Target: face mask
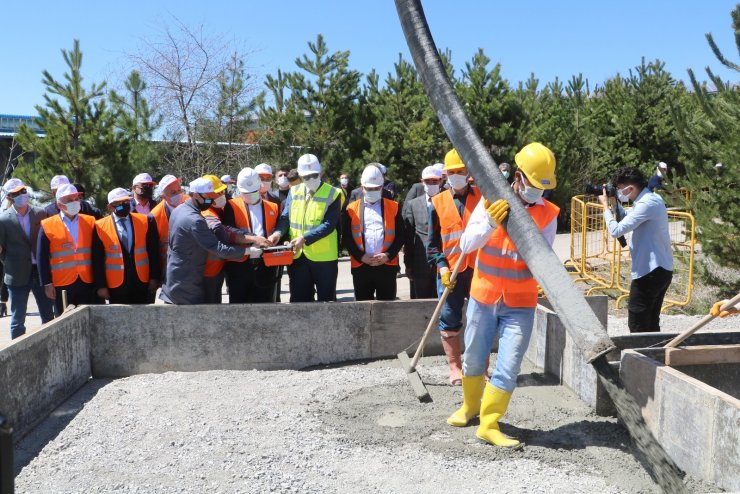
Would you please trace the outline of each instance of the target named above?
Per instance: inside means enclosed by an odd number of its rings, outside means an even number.
[[[318,178],[313,178],[304,181],[307,187],[311,192],[315,192],[319,187],[322,181]]]
[[[130,213],[130,203],[120,203],[115,206],[114,211],[115,215],[121,218],[123,218],[127,217]]]
[[[364,193],[364,198],[366,203],[369,204],[373,204],[377,202],[381,199],[382,195],[382,190],[372,191],[367,191],[367,189]]]
[[[181,202],[183,198],[183,194],[182,193],[171,196],[169,200],[167,200],[168,204],[172,207],[174,207],[178,206]]]
[[[510,172],[509,171],[506,171],[502,172],[503,177],[506,179],[508,179],[510,175]]]
[[[262,181],[261,184],[261,191],[263,192],[271,190],[272,181]]]
[[[663,175],[659,168],[656,173],[658,177],[662,178],[663,176]]]
[[[260,199],[260,195],[259,191],[254,191],[256,192],[248,193],[241,193],[241,196],[244,202],[249,205],[254,205],[258,203]]]
[[[225,205],[227,201],[225,195],[222,195],[217,198],[216,198],[214,202],[214,206],[220,209],[224,208]]]
[[[22,194],[13,198],[13,203],[15,207],[21,207],[19,208],[25,207],[28,203],[29,198],[28,194]]]
[[[234,185],[232,184],[228,184],[227,187],[227,191],[230,195],[232,193],[234,189]]]
[[[629,186],[617,191],[617,197],[620,202],[625,203],[623,202],[628,202],[630,199],[629,194],[625,194],[624,191],[626,191]]]
[[[68,214],[73,216],[77,215],[80,211],[81,209],[81,205],[80,201],[74,201],[67,203],[65,206],[65,210]]]
[[[209,209],[213,203],[213,199],[204,197],[202,203],[196,203],[199,210],[201,211],[205,211]]]
[[[467,184],[467,175],[461,175],[453,174],[448,176],[447,180],[452,188],[458,190],[464,188]]]
[[[340,184],[345,187],[348,185],[348,179],[346,178],[341,178],[340,180]]]
[[[523,184],[523,191],[520,187],[519,193],[520,197],[526,202],[530,204],[535,204],[542,196],[545,190],[532,187],[530,187]]]
[[[284,175],[277,178],[277,183],[280,188],[285,188],[289,186],[289,181],[286,175]]]
[[[437,185],[429,184],[424,184],[424,190],[426,194],[426,195],[431,196],[429,197],[436,195],[439,191],[441,186]]]

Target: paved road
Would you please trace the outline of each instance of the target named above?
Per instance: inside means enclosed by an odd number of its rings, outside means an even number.
[[[348,258],[341,258],[339,264],[339,274],[337,284],[337,300],[341,302],[354,300],[353,293],[352,277],[350,271],[350,263]],[[562,234],[557,236],[553,247],[560,260],[564,261],[569,258],[570,240],[570,234]],[[25,323],[29,331],[38,328],[41,323],[34,297],[29,296],[28,316]],[[10,339],[10,317],[0,318],[0,348],[9,343]],[[409,281],[401,274],[398,279],[398,298],[404,300],[410,299],[409,290]],[[282,280],[281,298],[286,303],[289,299],[289,290],[287,271]],[[228,302],[228,296],[224,290],[223,302]],[[157,299],[158,304],[164,303]],[[401,269],[403,273],[403,263]]]

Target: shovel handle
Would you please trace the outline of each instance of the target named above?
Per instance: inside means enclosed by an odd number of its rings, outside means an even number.
[[[690,328],[677,336],[664,346],[666,348],[675,348],[682,342],[715,318],[716,316],[709,314],[702,319]],[[725,310],[732,308],[740,302],[740,293],[739,293],[726,304],[722,306],[718,314]]]

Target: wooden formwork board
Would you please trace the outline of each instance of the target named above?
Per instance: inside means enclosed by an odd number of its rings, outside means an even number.
[[[735,363],[740,363],[740,345],[736,344],[732,345],[701,345],[682,348],[665,348],[665,364],[671,366],[701,365]]]

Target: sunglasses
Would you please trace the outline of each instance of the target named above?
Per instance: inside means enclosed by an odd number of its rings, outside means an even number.
[[[24,188],[20,190],[15,192],[9,193],[8,192],[7,197],[11,198],[15,198],[16,197],[27,193],[27,189]]]
[[[306,175],[302,178],[305,180],[313,179],[318,178],[319,178],[319,174],[317,173],[313,174]]]

